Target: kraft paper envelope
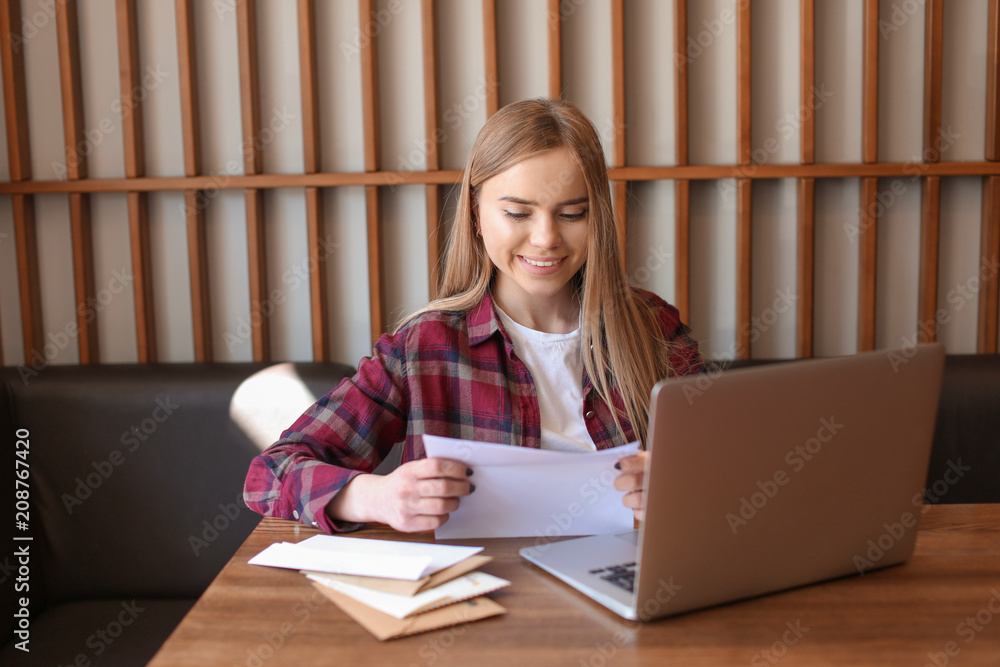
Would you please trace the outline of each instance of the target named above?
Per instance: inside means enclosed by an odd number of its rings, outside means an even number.
[[[320,574],[329,579],[368,588],[379,591],[400,595],[412,596],[422,591],[429,590],[474,570],[492,561],[492,557],[481,555],[474,555],[450,567],[415,581],[391,578],[325,573],[305,570],[301,572],[307,576]]]
[[[408,618],[442,607],[484,595],[509,585],[508,581],[483,572],[471,572],[444,584],[422,592],[414,596],[398,595],[370,589],[327,579],[323,574],[307,575],[310,579],[335,591],[348,596],[372,608],[398,619]]]
[[[474,621],[506,613],[505,608],[486,597],[479,597],[443,607],[407,619],[398,619],[373,609],[349,597],[320,584],[314,583],[314,587],[360,624],[380,641],[411,635]]]

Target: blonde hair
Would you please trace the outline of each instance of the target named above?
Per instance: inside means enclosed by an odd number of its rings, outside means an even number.
[[[676,372],[670,366],[671,345],[664,337],[651,305],[630,288],[618,241],[603,150],[597,132],[583,113],[568,101],[542,98],[517,102],[502,108],[486,122],[474,143],[464,171],[454,224],[449,238],[438,299],[406,318],[399,327],[423,312],[435,310],[465,312],[477,305],[491,288],[494,270],[474,221],[474,199],[482,183],[525,160],[556,148],[567,148],[583,171],[589,197],[587,262],[574,279],[581,306],[581,346],[584,368],[599,397],[607,404],[621,433],[620,416],[627,417],[637,437],[644,442],[650,391],[657,381]],[[612,399],[616,388],[624,408],[624,415],[619,414]]]

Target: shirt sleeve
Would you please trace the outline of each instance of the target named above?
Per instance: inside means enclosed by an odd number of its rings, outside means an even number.
[[[691,330],[681,319],[678,309],[652,293],[641,291],[644,296],[651,300],[665,338],[671,345],[670,363],[672,371],[678,375],[683,375],[704,373],[706,369],[699,351],[698,344],[691,334]]]
[[[361,525],[330,521],[324,510],[337,492],[357,475],[374,471],[396,443],[405,437],[408,408],[408,394],[406,387],[404,337],[383,335],[376,344],[372,356],[362,359],[357,374],[342,381],[337,387],[314,404],[273,444],[251,462],[244,489],[244,499],[249,508],[263,515],[291,519],[331,532],[357,529]]]

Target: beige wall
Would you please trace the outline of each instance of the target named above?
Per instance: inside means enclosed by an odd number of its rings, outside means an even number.
[[[800,137],[797,112],[816,113],[816,162],[857,162],[861,151],[861,0],[817,1],[817,108],[799,110],[798,0],[753,1],[753,143],[759,163],[797,163]],[[628,164],[674,164],[672,6],[664,0],[626,0]],[[736,35],[732,0],[690,2],[690,162],[732,165],[736,160]],[[753,357],[795,356],[796,185],[791,180],[758,182],[754,189],[752,312],[759,322]],[[692,185],[691,324],[709,356],[731,356],[736,333],[735,196],[728,181],[704,181]],[[856,349],[858,184],[852,179],[829,179],[816,185],[816,355],[850,353]],[[381,107],[381,161],[384,169],[425,168],[419,1],[377,2],[383,19],[378,37]],[[323,171],[363,170],[361,87],[357,6],[353,0],[322,0],[316,4]],[[204,171],[224,177],[242,171],[236,19],[231,0],[202,0],[195,3]],[[265,0],[258,3],[261,104],[265,172],[300,172],[303,158],[296,15],[293,0]],[[918,0],[882,1],[880,160],[918,159],[921,149],[924,12]],[[438,7],[442,168],[459,168],[485,115],[480,2],[440,0]],[[332,358],[352,363],[370,350],[364,188],[326,189]],[[945,7],[943,124],[950,138],[941,160],[983,160],[987,0],[949,0]],[[975,351],[981,183],[979,177],[943,179],[939,303],[950,315],[938,334],[952,353]],[[916,334],[920,181],[881,179],[886,208],[879,229],[877,347],[901,345]],[[274,359],[311,359],[304,194],[291,188],[266,194],[268,276],[281,301],[271,317]],[[173,2],[138,0],[141,68],[146,74],[144,108],[147,176],[184,175]],[[124,176],[113,0],[79,2],[80,44],[91,177]],[[207,210],[216,359],[250,360],[247,250],[242,192],[219,193]],[[125,194],[91,196],[101,360],[127,363],[137,359]],[[194,360],[182,193],[150,194],[153,270],[159,355],[162,361]],[[36,180],[59,179],[64,158],[55,23],[51,0],[22,1],[33,173]],[[611,147],[610,0],[563,0],[563,82],[566,96],[583,106]],[[428,300],[424,191],[423,186],[382,187],[380,198],[384,243],[386,314],[390,322]],[[44,328],[58,351],[51,363],[76,363],[75,341],[60,345],[61,332],[75,319],[68,205],[65,194],[35,197]],[[629,200],[629,272],[635,281],[671,300],[674,289],[673,182],[633,183]],[[547,92],[545,3],[535,0],[496,0],[502,103]],[[11,198],[0,196],[0,317],[5,364],[23,362]],[[9,179],[6,160],[0,160],[0,179]]]

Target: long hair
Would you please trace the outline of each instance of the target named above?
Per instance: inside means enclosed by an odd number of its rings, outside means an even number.
[[[587,261],[573,280],[581,303],[581,350],[584,368],[600,398],[608,405],[621,432],[620,416],[627,417],[637,437],[644,442],[650,390],[657,381],[674,373],[669,361],[671,345],[664,338],[651,307],[629,287],[614,219],[605,158],[597,132],[585,115],[569,101],[541,98],[513,103],[500,109],[484,124],[473,146],[464,171],[457,206],[456,216],[445,254],[445,263],[438,298],[403,321],[400,327],[420,313],[436,310],[465,312],[479,303],[490,289],[495,269],[476,230],[473,204],[482,183],[525,160],[556,148],[566,148],[578,163],[584,175],[589,197]],[[619,414],[612,399],[617,389],[625,414]]]

